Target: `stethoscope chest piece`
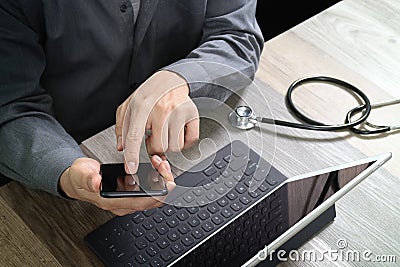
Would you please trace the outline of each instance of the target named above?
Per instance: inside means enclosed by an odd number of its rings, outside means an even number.
[[[229,119],[232,126],[237,128],[239,129],[246,130],[254,128],[257,125],[258,121],[256,116],[250,107],[246,106],[237,106],[229,115]]]

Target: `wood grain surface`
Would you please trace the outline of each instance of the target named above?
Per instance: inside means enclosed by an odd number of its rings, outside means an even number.
[[[226,144],[232,139],[242,139],[286,175],[292,176],[390,151],[394,154],[391,160],[337,202],[337,216],[334,222],[302,246],[299,251],[312,250],[321,253],[329,249],[338,249],[337,241],[343,238],[348,244],[347,249],[360,251],[369,250],[374,255],[397,255],[397,265],[400,260],[400,189],[400,133],[390,135],[363,137],[347,132],[319,132],[285,128],[266,124],[250,131],[242,131],[232,128],[227,121],[227,113],[240,102],[249,103],[258,115],[271,116],[276,119],[297,121],[285,107],[284,97],[289,84],[300,77],[322,75],[339,78],[351,83],[362,89],[373,102],[400,97],[400,0],[344,0],[286,32],[266,42],[254,84],[228,100],[226,104],[215,110],[201,111],[201,143],[183,153],[187,161],[183,160],[180,154],[171,155],[170,159],[177,173]],[[79,201],[70,201],[58,198],[45,193],[25,188],[13,181],[0,189],[0,266],[102,266],[101,261],[83,244],[83,238],[90,232],[111,219],[113,215],[90,204]],[[294,100],[301,109],[312,117],[327,123],[342,123],[348,109],[358,104],[349,93],[328,85],[314,84],[305,86],[294,93]],[[122,162],[124,154],[115,151],[115,138],[112,126],[102,132],[84,141],[81,146],[86,153],[102,162]],[[304,261],[286,261],[280,266],[396,266],[396,263],[382,263],[362,261],[330,261],[326,259],[322,262]],[[380,124],[400,124],[400,105],[376,110],[371,115],[371,121]],[[141,160],[147,159],[143,147]]]

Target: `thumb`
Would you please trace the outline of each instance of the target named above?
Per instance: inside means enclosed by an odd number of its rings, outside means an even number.
[[[101,181],[102,179],[100,173],[99,175],[100,169],[100,164],[96,160],[90,159],[86,159],[86,160],[85,164],[86,170],[83,176],[82,183],[81,183],[83,188],[88,191],[96,193],[100,191],[100,187]]]
[[[89,192],[98,193],[100,192],[100,187],[102,178],[101,177],[99,173],[93,173],[89,175],[86,181],[87,188],[86,188]]]

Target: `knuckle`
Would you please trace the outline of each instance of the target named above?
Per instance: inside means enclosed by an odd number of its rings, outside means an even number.
[[[132,131],[128,132],[127,136],[127,140],[131,142],[138,143],[142,141],[142,135],[140,134],[136,131]]]
[[[180,151],[181,149],[180,150],[179,146],[178,146],[172,145],[174,146],[169,146],[168,150],[171,152],[175,153]]]
[[[153,154],[163,154],[165,152],[162,146],[151,146],[151,150]]]

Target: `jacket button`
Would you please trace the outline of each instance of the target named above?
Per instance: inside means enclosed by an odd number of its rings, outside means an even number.
[[[124,11],[125,13],[128,7],[126,4],[122,4],[120,7],[120,11],[124,13]]]

